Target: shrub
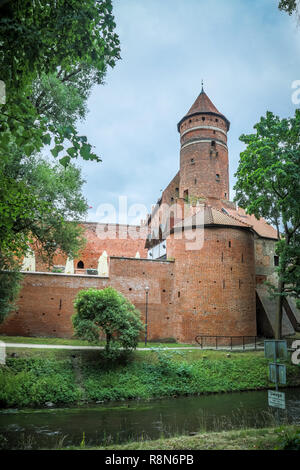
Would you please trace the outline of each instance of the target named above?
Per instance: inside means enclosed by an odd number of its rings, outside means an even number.
[[[72,318],[74,328],[77,336],[91,342],[95,342],[99,340],[99,334],[104,333],[106,341],[105,353],[107,357],[113,358],[119,355],[121,346],[127,353],[136,348],[143,325],[140,319],[140,313],[133,304],[120,293],[111,287],[100,290],[94,289],[83,290],[79,292],[74,302],[76,313]]]

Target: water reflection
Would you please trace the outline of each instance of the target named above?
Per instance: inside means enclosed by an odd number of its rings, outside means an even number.
[[[66,408],[27,410],[0,410],[0,448],[54,448],[60,445],[80,445],[84,432],[86,445],[94,445],[118,443],[130,440],[151,439],[178,434],[188,434],[202,430],[215,431],[248,427],[261,427],[275,424],[275,410],[268,407],[267,398],[267,391],[237,393],[167,399],[145,402],[132,402],[96,405],[79,408]],[[287,389],[286,394],[286,411],[280,411],[280,421],[300,424],[300,389]]]

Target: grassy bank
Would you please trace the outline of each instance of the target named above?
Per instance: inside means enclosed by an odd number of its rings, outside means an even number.
[[[0,335],[0,341],[7,343],[39,344],[55,345],[76,346],[91,346],[91,344],[87,341],[74,338],[70,338],[44,337],[30,337],[14,336],[10,336]],[[166,343],[156,342],[148,342],[146,347],[150,349],[159,345],[161,347],[167,347],[171,348],[178,347],[194,347],[198,345],[191,345],[183,343],[170,342]],[[105,346],[105,340],[93,344],[93,346]],[[138,348],[145,348],[145,342],[138,342]]]
[[[92,447],[85,446],[77,447],[70,447],[67,449],[82,450],[112,450],[116,451],[121,450],[276,450],[289,449],[294,450],[295,440],[300,438],[300,428],[295,426],[283,426],[279,428],[246,429],[242,430],[200,433],[193,436],[182,436],[153,440],[133,442],[120,445]]]
[[[136,351],[129,360],[119,360],[115,363],[103,361],[100,351],[33,350],[8,348],[7,365],[0,368],[0,407],[21,407],[42,406],[47,402],[51,402],[55,405],[114,400],[145,399],[224,392],[265,389],[270,387],[268,376],[268,362],[261,352],[228,353],[220,351],[203,351],[199,350],[166,352],[160,351]],[[287,386],[300,386],[300,368],[287,361]]]

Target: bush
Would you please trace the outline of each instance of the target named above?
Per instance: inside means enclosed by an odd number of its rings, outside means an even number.
[[[127,352],[129,352],[136,348],[143,325],[140,319],[140,312],[121,293],[110,287],[100,290],[92,288],[80,291],[75,299],[74,304],[77,313],[72,317],[73,325],[77,336],[90,342],[98,342],[100,334],[104,333],[106,340],[105,355],[110,358],[114,358],[120,354],[120,347]]]
[[[297,431],[286,431],[279,439],[279,444],[276,448],[276,450],[300,450],[300,429],[295,430]]]

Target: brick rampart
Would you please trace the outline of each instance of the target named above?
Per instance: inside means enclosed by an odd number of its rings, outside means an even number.
[[[0,333],[10,335],[57,337],[71,338],[73,334],[71,318],[74,312],[73,302],[79,290],[93,287],[100,289],[111,286],[125,295],[140,310],[143,322],[145,318],[145,287],[149,286],[148,323],[148,333],[150,339],[168,338],[172,337],[172,316],[169,312],[173,282],[173,269],[174,263],[139,259],[112,257],[110,261],[110,278],[101,278],[97,276],[81,275],[71,275],[48,273],[24,273],[23,286],[20,294],[17,311],[11,314],[5,322],[0,327]]]

